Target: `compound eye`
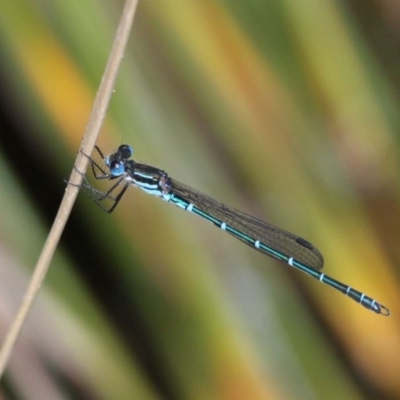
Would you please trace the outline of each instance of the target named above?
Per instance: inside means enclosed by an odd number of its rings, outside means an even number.
[[[109,166],[111,174],[114,176],[118,176],[122,175],[125,171],[124,163],[123,163],[119,161],[112,161]]]
[[[131,146],[124,144],[125,145],[121,145],[118,150],[122,154],[123,158],[128,159],[132,156],[133,152],[133,150]]]

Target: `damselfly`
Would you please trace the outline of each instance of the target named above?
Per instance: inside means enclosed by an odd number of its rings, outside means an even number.
[[[323,257],[317,249],[307,241],[299,237],[221,203],[194,189],[169,177],[165,171],[148,165],[138,163],[131,159],[133,151],[129,145],[121,145],[116,152],[106,157],[96,145],[96,149],[107,167],[107,172],[89,156],[89,158],[95,179],[116,180],[109,190],[104,193],[98,191],[88,184],[97,202],[103,210],[110,213],[114,210],[130,185],[136,186],[148,193],[156,196],[185,210],[193,213],[203,218],[253,248],[269,256],[284,262],[314,278],[330,286],[359,303],[366,308],[387,317],[390,313],[386,307],[370,297],[320,272],[323,267]],[[113,202],[112,206],[108,209],[102,206],[101,202],[107,198]]]

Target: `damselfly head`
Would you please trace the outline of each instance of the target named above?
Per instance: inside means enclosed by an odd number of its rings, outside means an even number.
[[[119,146],[117,151],[109,156],[105,157],[104,160],[105,164],[109,167],[110,171],[113,176],[118,176],[122,175],[125,171],[125,164],[132,155],[133,151],[132,147],[128,145]]]

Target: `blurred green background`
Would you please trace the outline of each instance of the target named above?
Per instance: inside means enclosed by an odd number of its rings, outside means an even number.
[[[169,175],[229,204],[307,239],[324,254],[326,273],[380,301],[393,312],[389,319],[375,314],[326,286],[255,251],[200,219],[132,188],[110,217],[81,194],[37,302],[16,348],[0,389],[0,397],[7,399],[400,399],[400,289],[399,285],[400,239],[400,6],[397,2],[313,0],[284,0],[140,1],[123,65],[98,145],[108,154],[124,142],[133,145],[135,160],[165,169]],[[0,14],[0,342],[11,322],[60,203],[105,65],[124,2],[120,1],[4,0]]]

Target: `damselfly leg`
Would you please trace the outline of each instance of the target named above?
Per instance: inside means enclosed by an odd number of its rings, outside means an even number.
[[[116,176],[111,174],[104,169],[90,156],[81,151],[82,155],[88,158],[94,179],[107,181],[112,180],[117,180],[112,186],[105,191],[99,189],[93,186],[89,181],[86,175],[83,174],[84,183],[80,186],[85,194],[89,197],[104,211],[111,214],[123,196],[129,185],[124,176]],[[101,158],[104,162],[105,157],[99,148],[96,145],[95,148]],[[111,202],[111,206],[106,208],[103,204],[107,200]],[[76,170],[81,174],[81,171]]]

